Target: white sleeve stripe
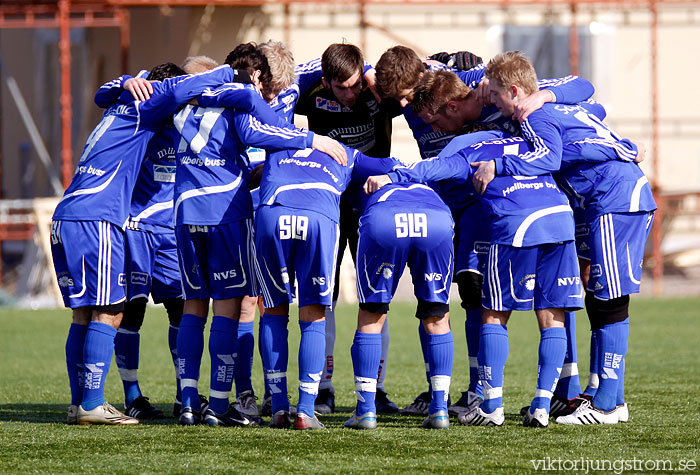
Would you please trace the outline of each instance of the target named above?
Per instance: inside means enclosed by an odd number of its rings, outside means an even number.
[[[262,123],[255,117],[249,114],[249,124],[252,129],[264,134],[278,136],[285,138],[305,137],[308,133],[300,129],[286,129]]]
[[[544,156],[551,152],[551,151],[546,145],[541,137],[537,135],[531,127],[527,119],[521,124],[521,128],[526,138],[534,145],[534,150],[530,152],[526,152],[518,157],[527,162],[531,162]]]
[[[332,193],[337,195],[341,195],[343,193],[335,188],[329,184],[321,182],[316,182],[314,183],[306,183],[298,184],[284,185],[276,189],[273,195],[265,204],[270,205],[274,204],[277,197],[280,193],[291,190],[307,190],[314,189],[328,191]]]
[[[615,151],[617,156],[623,160],[628,161],[632,161],[636,158],[638,154],[634,150],[627,148],[622,142],[608,140],[603,138],[596,138],[588,138],[581,140],[573,142],[573,144],[583,144],[587,143],[601,145],[607,147],[613,148]]]

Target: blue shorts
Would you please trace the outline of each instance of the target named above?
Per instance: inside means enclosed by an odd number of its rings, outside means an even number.
[[[124,234],[120,228],[106,221],[59,221],[51,223],[51,247],[54,265],[60,290],[66,307],[75,308],[89,306],[103,307],[122,304],[126,299],[125,253]]]
[[[184,300],[211,298],[215,300],[223,300],[250,295],[255,295],[254,290],[257,285],[254,273],[252,231],[252,223],[250,218],[233,222],[211,226],[177,225],[175,231],[177,245],[179,266],[182,284],[183,296]]]
[[[575,238],[577,253],[579,259],[590,260],[590,247],[589,243],[590,227],[586,221],[583,208],[573,208],[575,225]]]
[[[335,266],[338,250],[339,227],[337,223],[326,216],[317,212],[280,206],[265,206],[258,207],[255,220],[255,242],[258,266],[258,276],[265,307],[269,308],[292,302],[295,292],[294,283],[296,278],[298,285],[298,303],[300,307],[315,304],[331,306],[335,276]]]
[[[392,300],[406,265],[410,268],[416,298],[429,302],[448,303],[453,271],[453,221],[449,212],[417,203],[407,213],[405,203],[395,205],[390,202],[374,204],[360,219],[359,236],[356,265],[357,289],[360,303],[388,303]]]
[[[476,202],[464,209],[455,225],[455,235],[454,242],[455,258],[454,275],[467,271],[483,275],[485,270],[490,243],[490,228],[488,224],[487,217],[480,202]]]
[[[546,244],[528,247],[514,247],[502,244],[491,244],[482,291],[482,305],[486,308],[498,311],[509,311],[514,310],[525,311],[533,309],[533,301],[535,310],[548,308],[583,309],[583,292],[574,240],[563,243]]]
[[[645,244],[652,225],[654,212],[637,212],[635,213],[611,213],[600,216],[590,223],[590,230],[589,241],[591,261],[588,290],[594,292],[595,297],[602,300],[607,300],[639,292],[641,278]]]
[[[143,230],[126,229],[126,244],[127,258],[126,262],[127,282],[127,299],[146,298],[151,294],[155,303],[160,303],[168,299],[178,298],[182,296],[182,290],[177,255],[177,251],[174,232],[155,233]]]

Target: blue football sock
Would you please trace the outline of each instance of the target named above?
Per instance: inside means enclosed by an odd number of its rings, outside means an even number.
[[[480,331],[480,337],[478,358],[479,366],[479,376],[483,387],[484,401],[481,405],[482,410],[487,413],[491,413],[496,409],[503,406],[502,398],[503,386],[504,370],[508,355],[509,349],[508,332],[506,326],[498,324],[483,324]]]
[[[619,376],[618,387],[616,405],[621,405],[625,404],[624,388],[625,384],[624,385],[625,377],[625,358],[622,360],[618,374]]]
[[[565,358],[557,386],[554,393],[566,399],[572,399],[581,394],[582,390],[578,373],[576,339],[576,319],[575,312],[565,312],[565,326],[567,341]]]
[[[266,382],[271,397],[272,415],[281,410],[289,411],[289,405],[287,387],[288,347],[288,325],[289,317],[266,314],[261,317],[260,324],[260,337],[259,341]]]
[[[629,318],[623,321],[612,324],[603,325],[598,332],[598,338],[600,365],[599,380],[599,387],[593,399],[593,406],[604,411],[610,411],[616,407],[618,391],[618,384],[623,373],[621,371],[622,363],[626,353],[628,344],[629,328]]]
[[[228,410],[230,393],[232,388],[235,364],[234,359],[237,348],[237,333],[238,321],[222,316],[213,316],[211,325],[209,341],[209,350],[211,361],[210,396],[208,407],[218,414],[223,414]]]
[[[323,371],[325,352],[325,321],[319,321],[311,322],[299,321],[301,332],[300,346],[298,357],[299,379],[299,397],[297,407],[297,411],[312,417],[314,416],[314,405],[321,377]],[[374,369],[375,375],[378,368],[378,364]]]
[[[432,389],[429,413],[433,414],[439,411],[447,411],[447,404],[452,373],[454,350],[454,342],[452,332],[442,334],[427,334],[427,341],[428,359],[431,370],[431,385]]]
[[[81,405],[86,412],[105,403],[104,389],[105,379],[109,370],[114,349],[114,339],[118,331],[108,324],[93,321],[88,325],[83,352],[84,372],[85,370],[83,398]]]
[[[175,370],[176,380],[176,401],[181,402],[181,397],[180,379],[178,367],[177,339],[178,331],[179,327],[170,323],[168,327],[168,343],[171,355]]]
[[[118,331],[114,341],[115,349],[115,358],[119,371],[124,389],[125,399],[125,406],[128,407],[134,400],[142,395],[138,381],[139,354],[140,338],[139,329],[135,327],[121,326]]]
[[[381,333],[377,334],[363,333],[356,330],[351,348],[351,355],[353,366],[357,400],[356,414],[360,415],[370,412],[376,413],[375,401],[377,384],[377,369],[380,363],[382,347],[382,337]]]
[[[269,384],[267,379],[265,375],[267,370],[263,356],[262,329],[263,331],[262,318],[261,314],[261,319],[258,326],[258,346],[259,354],[261,359],[263,372],[264,390],[264,398],[270,397],[270,393]]]
[[[88,327],[87,325],[81,325],[76,323],[72,323],[69,329],[65,347],[66,361],[68,375],[71,394],[71,405],[80,405],[82,401],[84,381],[83,350]]]
[[[482,323],[481,308],[466,311],[465,331],[469,361],[469,374],[470,378],[468,390],[473,392],[480,396],[483,396],[482,386],[479,382],[478,361],[477,357],[479,348],[480,330]]]
[[[430,372],[428,356],[427,349],[427,333],[424,328],[422,322],[419,322],[419,335],[421,347],[425,368],[426,379],[429,385],[429,392],[433,391],[430,385],[431,381],[430,380]]]
[[[567,342],[567,337],[565,328],[545,328],[540,331],[541,335],[538,354],[538,373],[536,394],[531,405],[532,409],[543,408],[549,413],[553,391],[556,386],[565,357]]]
[[[234,381],[235,379],[236,394],[240,394],[241,392],[253,389],[251,378],[252,374],[253,356],[255,344],[254,333],[254,322],[247,322],[243,323],[239,322],[237,335],[238,341],[238,350],[235,360]]]
[[[190,314],[183,314],[180,324],[177,339],[178,368],[180,379],[182,408],[189,407],[196,411],[200,410],[200,402],[197,384],[199,379],[201,362],[204,345],[204,330],[206,319]]]
[[[595,395],[599,385],[599,379],[598,374],[600,370],[598,336],[598,330],[591,330],[590,352],[589,377],[587,386],[582,394],[593,397]]]

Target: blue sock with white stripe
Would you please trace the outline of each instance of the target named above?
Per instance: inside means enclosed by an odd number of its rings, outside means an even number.
[[[66,361],[68,375],[71,394],[71,405],[81,405],[83,394],[84,379],[83,350],[88,327],[87,325],[81,325],[76,323],[72,323],[69,329],[65,347]]]
[[[124,389],[125,399],[125,406],[128,407],[134,400],[142,395],[138,381],[137,373],[139,365],[139,355],[140,339],[139,328],[133,327],[123,326],[118,329],[114,342],[115,348],[115,358],[119,371]]]
[[[168,327],[168,343],[171,355],[172,360],[174,365],[176,377],[176,401],[181,403],[182,399],[178,366],[177,339],[179,327],[175,325],[171,322]]]
[[[452,373],[454,349],[454,342],[452,332],[442,334],[427,334],[428,359],[431,370],[431,385],[432,389],[429,410],[429,414],[434,414],[439,411],[447,411],[447,404]]]
[[[479,368],[479,376],[483,387],[484,401],[480,406],[484,412],[491,413],[496,409],[503,406],[502,398],[503,388],[504,370],[508,355],[509,347],[508,332],[506,326],[498,324],[483,324],[480,331],[480,337],[478,358]]]
[[[197,384],[199,379],[201,362],[204,345],[204,328],[207,320],[192,314],[183,314],[180,324],[177,339],[178,368],[180,379],[182,408],[189,407],[196,411],[200,411],[200,402]]]
[[[314,406],[323,369],[325,354],[325,321],[306,322],[299,320],[301,332],[300,346],[298,356],[299,378],[299,397],[297,407],[297,412],[305,414],[314,418]],[[373,368],[376,376],[378,365]]]
[[[427,333],[424,328],[422,322],[419,322],[419,335],[421,347],[425,368],[426,379],[429,385],[429,391],[433,391],[430,385],[431,382],[430,377],[430,372],[428,356],[427,343]]]
[[[578,396],[582,391],[578,374],[576,338],[576,319],[575,312],[565,312],[565,326],[567,341],[565,358],[557,386],[554,393],[566,399],[572,399]]]
[[[262,362],[265,373],[266,387],[271,397],[272,415],[281,410],[289,411],[289,405],[287,387],[288,347],[288,325],[289,317],[266,314],[261,317],[259,342]]]
[[[531,405],[532,409],[544,408],[549,413],[553,391],[556,386],[563,364],[566,351],[567,341],[566,330],[563,328],[556,328],[545,328],[540,331],[541,336],[538,354],[538,373],[536,394]]]
[[[237,348],[237,334],[238,320],[221,316],[213,316],[211,324],[209,342],[209,350],[211,361],[210,396],[208,407],[218,414],[223,414],[228,410],[230,393],[232,389],[235,363],[234,359]]]
[[[589,364],[589,377],[587,386],[582,394],[593,397],[596,393],[599,385],[599,378],[598,374],[600,370],[599,350],[598,341],[598,330],[592,330],[591,333]]]
[[[351,355],[353,366],[357,400],[356,414],[360,415],[370,412],[376,413],[375,401],[377,385],[377,369],[380,363],[382,348],[382,334],[373,334],[356,331],[351,348]]]
[[[470,377],[468,390],[473,392],[480,396],[483,396],[483,390],[479,381],[478,364],[478,356],[480,333],[482,323],[481,308],[466,310],[465,331],[469,361],[469,375]]]
[[[117,333],[116,329],[109,325],[101,322],[91,321],[87,330],[83,352],[84,372],[84,382],[83,399],[81,404],[84,410],[89,411],[105,403],[104,388],[105,379],[109,370],[114,350],[114,339]]]
[[[609,411],[615,408],[617,403],[619,380],[623,377],[622,364],[627,350],[629,331],[629,318],[623,321],[604,325],[598,330],[599,356],[600,360],[599,387],[593,399],[593,405],[597,408],[605,411]]]
[[[238,323],[238,331],[237,335],[238,343],[238,348],[237,355],[235,359],[235,373],[234,378],[235,380],[236,394],[240,394],[241,392],[253,389],[251,378],[252,374],[253,356],[255,344],[254,333],[254,322],[250,322]]]

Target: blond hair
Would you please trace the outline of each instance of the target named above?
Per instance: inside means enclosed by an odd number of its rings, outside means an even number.
[[[485,77],[491,81],[495,80],[499,82],[503,89],[507,89],[513,85],[518,85],[529,95],[538,91],[537,76],[534,67],[529,59],[521,51],[509,51],[497,55],[490,60],[485,70]]]
[[[276,96],[281,92],[293,84],[295,77],[294,71],[295,65],[293,56],[287,45],[282,42],[270,40],[259,45],[258,48],[267,59],[272,74],[272,78],[268,84],[263,84],[265,92],[272,96]]]
[[[424,111],[432,115],[437,114],[449,101],[465,100],[472,90],[454,73],[442,70],[434,72],[426,71],[421,78],[414,90],[414,95],[411,106],[416,114]]]
[[[204,72],[215,68],[220,65],[214,60],[207,56],[202,55],[198,56],[190,56],[186,57],[182,64],[181,68],[188,74],[194,74]]]

